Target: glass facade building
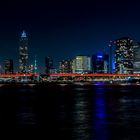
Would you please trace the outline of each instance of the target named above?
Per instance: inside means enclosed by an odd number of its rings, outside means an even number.
[[[121,38],[117,40],[116,39],[116,44],[115,59],[115,73],[120,74],[132,74],[133,72],[133,40],[131,38],[127,37],[122,37],[124,38]]]
[[[76,57],[73,61],[72,64],[72,72],[75,73],[82,73],[80,74],[88,73],[92,73],[91,58],[92,57],[81,55],[77,56]]]
[[[136,43],[135,45],[134,43],[134,62],[133,66],[134,72],[132,73],[140,73],[140,43]]]

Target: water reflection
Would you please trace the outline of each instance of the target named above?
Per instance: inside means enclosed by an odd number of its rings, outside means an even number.
[[[139,91],[137,92],[130,87],[115,87],[111,86],[107,87],[103,86],[96,86],[89,90],[88,90],[83,87],[73,88],[72,90],[60,89],[54,89],[45,87],[44,91],[40,93],[40,88],[35,91],[28,89],[19,89],[13,88],[9,90],[5,88],[1,90],[0,99],[0,120],[1,128],[5,127],[6,132],[8,128],[12,129],[16,126],[17,130],[23,128],[30,130],[38,130],[36,132],[41,129],[41,136],[43,136],[47,139],[53,139],[53,136],[57,136],[59,140],[63,138],[67,140],[135,140],[140,139],[140,133],[139,135],[140,127],[140,95],[139,93],[140,89],[138,88]],[[51,92],[55,90],[55,93]],[[36,133],[33,134],[35,137]]]
[[[93,116],[93,129],[94,139],[97,140],[95,139],[100,140],[108,140],[108,128],[107,123],[108,125],[107,118],[107,105],[105,97],[105,93],[104,88],[96,88],[96,93],[94,97],[93,98],[93,109],[94,107]]]
[[[118,129],[119,135],[117,135],[115,136],[119,139],[137,139],[138,135],[139,135],[140,121],[140,111],[139,113],[140,105],[139,107],[140,101],[139,96],[126,95],[122,95],[122,96],[118,98],[115,111],[116,116],[115,117],[114,122],[116,122],[116,128]],[[115,132],[116,130],[114,126],[111,127],[115,130],[111,133],[117,134]]]
[[[87,97],[86,93],[80,93],[80,92],[76,94],[74,98],[73,107],[73,112],[72,110],[73,116],[73,120],[72,124],[73,122],[72,135],[72,139],[75,140],[90,140],[91,138],[91,114],[90,105],[90,101]]]
[[[34,96],[29,95],[27,96],[17,96],[17,104],[16,117],[17,126],[21,128],[36,128],[37,126],[37,118],[36,114],[38,113],[35,112],[34,105]]]
[[[35,127],[36,123],[36,114],[32,112],[32,110],[25,108],[27,109],[20,109],[20,110],[16,116],[17,116],[17,121],[21,128],[22,127]]]

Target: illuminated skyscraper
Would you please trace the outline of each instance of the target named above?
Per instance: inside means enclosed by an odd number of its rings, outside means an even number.
[[[101,52],[99,53],[98,53],[92,56],[92,63],[93,69],[93,73],[108,73],[109,71],[109,56],[108,55]]]
[[[28,39],[25,31],[23,31],[20,38],[20,42],[19,53],[19,72],[22,73],[27,73],[28,71]]]
[[[139,42],[135,44],[134,45],[134,72],[132,73],[140,73],[140,43]]]
[[[133,40],[128,37],[123,37],[125,38],[121,38],[116,41],[116,45],[115,58],[115,73],[122,74],[129,74],[133,73]]]
[[[29,74],[33,74],[34,72],[34,65],[32,64],[28,66],[28,72]]]
[[[72,73],[72,61],[70,60],[64,60],[60,62],[59,69],[60,69],[60,73]]]
[[[114,73],[115,71],[115,55],[116,45],[116,41],[114,41],[110,40],[108,47],[109,47],[109,54],[108,52],[109,56],[109,69],[108,73]]]
[[[73,60],[72,65],[72,72],[75,73],[82,73],[80,74],[87,73],[91,73],[92,72],[91,61],[91,57],[87,56],[79,55],[80,56],[75,56],[77,57]]]
[[[5,74],[13,74],[13,60],[11,59],[6,59],[4,62],[4,66]]]

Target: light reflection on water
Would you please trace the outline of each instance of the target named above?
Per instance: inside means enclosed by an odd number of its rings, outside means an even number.
[[[102,140],[108,140],[108,135],[107,116],[106,105],[105,94],[103,89],[98,90],[100,91],[97,90],[97,94],[96,95],[93,103],[94,105],[95,110],[93,115],[94,119],[93,120],[93,124],[95,139]]]
[[[31,107],[27,107],[21,106],[18,108],[18,113],[16,115],[18,124],[21,126],[26,127],[30,126],[31,128],[31,126],[34,127],[35,127],[35,126],[37,123],[36,113],[34,112],[33,111]]]
[[[84,140],[91,139],[91,125],[90,116],[89,103],[87,99],[86,101],[85,95],[82,94],[84,93],[78,93],[75,97],[73,104],[73,129],[72,131],[73,139],[78,140]]]
[[[25,89],[19,89],[11,88],[10,90],[6,89],[1,89],[0,92],[0,119],[1,127],[11,128],[15,125],[17,129],[25,128],[30,130],[34,129],[38,130],[42,130],[42,133],[45,138],[51,140],[49,137],[51,131],[54,135],[50,137],[56,136],[61,139],[63,138],[69,140],[131,140],[135,140],[140,139],[139,130],[140,132],[140,88],[138,87],[135,88],[131,87],[114,87],[96,86],[89,88],[83,87],[74,87],[66,89],[65,85],[62,89],[58,87],[56,89],[52,87],[48,89],[47,87],[43,88],[42,90],[38,89],[33,89],[29,88]],[[52,92],[55,91],[55,93]],[[36,133],[33,134],[36,135]]]

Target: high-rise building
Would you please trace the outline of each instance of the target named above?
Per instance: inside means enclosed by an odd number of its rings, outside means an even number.
[[[72,61],[70,60],[64,60],[60,62],[59,68],[59,72],[62,73],[72,73]]]
[[[46,74],[52,73],[51,72],[51,71],[53,68],[53,59],[50,57],[46,57],[45,60],[45,68]]]
[[[20,38],[20,42],[19,53],[19,73],[27,73],[28,71],[28,39],[25,31],[23,31]]]
[[[115,71],[115,55],[116,45],[116,41],[110,40],[108,47],[109,49],[109,54],[108,52],[109,56],[109,72],[107,73],[112,73],[112,75]]]
[[[133,69],[134,69],[133,73],[140,73],[140,43],[138,42],[139,43],[135,43],[134,46],[134,60]]]
[[[131,38],[127,37],[122,37],[124,38],[121,38],[117,40],[116,39],[116,44],[115,59],[115,73],[122,74],[129,74],[133,73],[133,40]]]
[[[92,72],[91,61],[91,57],[82,55],[78,55],[80,56],[75,56],[77,57],[73,60],[72,65],[72,72],[75,73],[82,73],[80,74],[87,73],[91,73]]]
[[[34,72],[34,65],[32,64],[30,65],[29,65],[28,69],[28,73],[31,74],[35,73]]]
[[[109,56],[108,55],[101,52],[99,53],[98,53],[92,56],[92,63],[93,69],[93,73],[108,73],[109,71]]]
[[[13,60],[11,59],[6,59],[4,62],[4,66],[5,74],[13,74]]]

